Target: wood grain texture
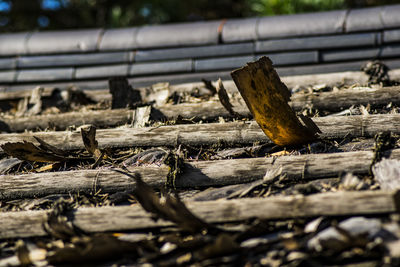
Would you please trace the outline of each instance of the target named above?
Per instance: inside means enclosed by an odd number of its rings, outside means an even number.
[[[357,83],[365,84],[368,80],[368,76],[362,72],[358,71],[350,71],[348,72],[343,72],[320,74],[302,75],[298,75],[282,77],[282,81],[290,88],[300,85],[304,86],[322,84],[326,84],[330,86],[336,86],[344,84],[348,84],[349,85]],[[10,91],[0,92],[0,101],[3,100],[19,99],[31,96],[31,90],[20,90],[16,91]],[[184,83],[170,86],[171,90],[179,92],[186,91],[190,91],[196,88],[201,88],[205,85],[199,81],[194,83]],[[86,90],[85,92],[94,99],[99,100],[108,98],[111,99],[108,88],[104,88],[103,90]],[[224,81],[224,85],[228,92],[237,91],[236,87],[233,81],[230,80]],[[389,70],[389,74],[392,79],[396,79],[400,78],[400,69]],[[44,95],[49,96],[55,87],[51,88],[49,87],[45,89]]]
[[[97,131],[96,138],[98,140],[100,148],[111,147],[131,147],[176,146],[180,144],[195,145],[211,145],[223,142],[230,144],[251,144],[254,142],[271,142],[268,138],[261,130],[255,121],[248,122],[212,123],[185,125],[179,125],[141,128],[130,128],[126,127],[110,129],[101,129]],[[312,118],[322,132],[321,136],[324,138],[342,138],[346,136],[365,137],[372,137],[376,134],[383,131],[389,131],[400,134],[400,114],[385,115],[354,116],[338,117],[330,117]],[[57,147],[65,150],[84,149],[80,133],[80,131],[60,131],[58,132],[13,133],[7,134],[0,134],[0,145],[9,142],[19,142],[24,140],[36,143],[36,140],[32,136],[36,136]]]
[[[283,146],[303,144],[315,140],[319,130],[310,118],[307,122],[309,123],[302,124],[294,112],[288,104],[290,97],[290,93],[287,87],[280,79],[272,65],[272,61],[267,57],[262,57],[254,62],[247,63],[244,67],[232,71],[231,75],[239,91],[246,103],[254,118],[264,132],[275,144]]]
[[[182,174],[176,178],[175,184],[176,188],[204,188],[214,186],[220,186],[244,183],[262,179],[266,172],[272,168],[283,167],[283,172],[289,179],[298,180],[307,180],[328,177],[337,177],[343,173],[368,174],[374,155],[372,151],[357,151],[352,152],[316,154],[262,158],[251,158],[226,160],[190,162],[185,164]],[[46,173],[35,173],[19,175],[0,175],[0,200],[22,198],[29,198],[61,193],[94,192],[99,189],[106,193],[111,193],[135,188],[135,182],[126,175],[104,168],[106,169],[50,172]],[[130,167],[130,172],[138,172],[150,186],[158,188],[164,186],[169,169],[166,165],[156,166]],[[400,149],[396,149],[389,152],[390,159],[400,159]]]
[[[369,104],[372,106],[379,106],[386,105],[390,103],[396,104],[400,104],[400,86],[394,87],[387,87],[374,89],[370,88],[340,90],[336,92],[324,92],[312,94],[307,94],[303,95],[299,94],[293,95],[291,99],[291,105],[294,110],[300,110],[308,106],[319,110],[336,111],[348,108],[353,105],[365,105]]]
[[[194,202],[186,202],[188,208],[196,215],[208,223],[220,223],[240,221],[255,218],[265,220],[320,216],[333,216],[379,214],[398,212],[399,194],[395,192],[385,191],[352,191],[350,192],[333,192],[316,194],[308,196],[299,195],[287,196],[277,196],[266,198],[255,198]],[[154,221],[139,205],[129,206],[90,208],[81,208],[71,213],[74,225],[89,233],[112,231],[124,231],[168,226],[172,223],[162,220]],[[47,219],[46,211],[24,211],[20,212],[8,212],[0,213],[0,239],[4,238],[42,236],[47,235],[41,226]]]
[[[21,132],[27,130],[33,130],[51,128],[62,130],[66,129],[70,126],[79,126],[85,124],[91,124],[101,127],[113,127],[132,123],[132,115],[136,110],[119,109],[115,110],[105,110],[81,112],[69,112],[61,114],[46,115],[42,115],[18,118],[0,118],[0,130],[7,132]],[[337,92],[324,92],[313,94],[294,94],[289,104],[295,111],[299,111],[307,107],[311,107],[320,110],[333,111],[337,111],[345,109],[355,105],[363,105],[382,106],[391,103],[396,104],[400,104],[400,87],[388,87],[377,89],[351,89],[341,90]],[[229,118],[233,116],[217,101],[209,101],[198,103],[184,103],[176,105],[167,104],[157,108],[168,120],[175,120],[179,115],[186,119],[205,120],[212,120],[220,117]],[[239,98],[234,101],[231,101],[234,111],[244,117],[250,118],[252,116],[243,99]]]
[[[32,130],[53,128],[57,130],[64,130],[72,126],[78,127],[82,125],[89,124],[101,127],[113,127],[131,123],[133,118],[134,110],[120,109],[122,110],[104,110],[80,112],[68,112],[60,114],[39,115],[35,116],[16,118],[1,118],[0,130],[8,132],[20,132]]]

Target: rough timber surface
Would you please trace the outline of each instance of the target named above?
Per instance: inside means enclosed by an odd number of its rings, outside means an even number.
[[[244,183],[262,179],[266,172],[271,169],[283,167],[283,172],[290,180],[307,180],[325,177],[337,177],[344,173],[367,174],[374,159],[374,153],[370,151],[356,151],[354,152],[315,154],[261,158],[239,159],[194,162],[185,164],[183,172],[175,181],[176,188],[203,188]],[[88,193],[99,190],[106,193],[111,193],[136,188],[135,183],[132,179],[125,175],[110,169],[100,169],[96,170],[62,171],[55,172],[17,175],[0,175],[0,200],[9,199],[38,197],[51,194],[84,192]],[[142,167],[129,167],[130,172],[139,172],[148,184],[156,188],[162,187],[167,182],[168,166],[162,165],[158,167],[146,166]],[[400,149],[389,151],[388,156],[392,159],[400,159]]]
[[[343,89],[340,85],[358,82],[365,86],[368,77],[360,73],[293,77],[283,79],[286,83],[300,86],[300,93],[310,85],[320,85],[309,95],[293,95],[292,107],[299,111],[311,112],[315,109],[332,111],[346,108],[351,105],[371,105],[364,109],[356,109],[364,115],[317,117],[312,119],[322,131],[319,141],[297,147],[278,147],[273,145],[254,121],[242,120],[234,122],[186,124],[194,116],[204,119],[216,116],[229,117],[217,101],[160,106],[156,107],[170,120],[178,114],[187,120],[176,120],[176,126],[149,122],[152,127],[132,128],[128,125],[119,128],[101,129],[133,122],[134,110],[111,110],[29,117],[6,121],[12,133],[0,135],[0,144],[25,140],[35,142],[34,135],[74,155],[83,155],[85,147],[79,130],[56,132],[48,130],[67,128],[89,123],[97,126],[96,142],[107,157],[92,165],[90,160],[51,165],[25,161],[9,169],[10,174],[0,175],[0,265],[13,258],[18,261],[26,250],[34,253],[36,245],[49,257],[55,252],[77,248],[79,253],[67,257],[79,261],[87,256],[86,249],[81,249],[82,242],[89,241],[89,253],[93,247],[96,260],[107,254],[110,244],[96,243],[97,237],[127,238],[141,256],[128,254],[128,262],[114,262],[110,264],[136,264],[148,262],[156,266],[175,266],[188,255],[193,257],[206,251],[216,252],[223,260],[213,264],[216,254],[206,254],[206,260],[198,265],[219,266],[227,259],[245,258],[242,263],[260,265],[280,257],[295,266],[322,266],[345,263],[377,262],[376,266],[393,258],[393,249],[400,238],[399,213],[399,192],[375,190],[383,187],[370,171],[381,157],[400,162],[398,135],[400,131],[400,114],[366,114],[399,112],[397,87],[385,88]],[[152,214],[141,207],[138,202],[145,207],[138,192],[147,192],[142,197],[154,205],[167,203],[169,196],[164,196],[165,191],[175,189],[190,212],[222,232],[204,231],[194,234],[187,234],[177,221],[158,219],[167,208]],[[339,241],[331,238],[325,243],[339,247],[340,253],[330,248],[319,251],[309,247],[310,241],[323,235],[326,230],[336,230]],[[184,161],[147,164],[145,157],[156,151],[147,147],[167,146],[160,149],[168,155],[182,156]],[[189,92],[204,85],[200,83],[170,86],[171,92]],[[134,179],[120,172],[123,164],[129,172],[141,174],[142,180],[149,186],[146,190]],[[96,100],[111,100],[107,90],[86,92]],[[248,116],[247,108],[239,100],[233,103],[235,111]],[[46,132],[14,133],[25,128],[49,128]],[[341,87],[338,92],[315,92],[319,88],[330,90],[322,85]],[[229,94],[237,91],[232,82],[224,82]],[[355,232],[341,226],[349,221],[355,223]],[[168,260],[168,265],[151,261],[156,257]],[[84,236],[68,229],[71,225],[84,232]],[[217,198],[203,197],[211,192],[220,192]],[[68,237],[60,239],[60,227],[62,233],[66,228]],[[137,161],[131,165],[124,160],[136,157]],[[0,95],[4,101],[9,101],[8,92]],[[178,218],[191,218],[180,210]],[[196,248],[188,253],[188,247],[193,241]],[[45,89],[44,95],[50,96],[53,89]],[[14,103],[23,95],[13,94]],[[386,235],[372,236],[378,230]],[[381,135],[386,130],[393,135]],[[228,250],[233,243],[234,251]],[[380,139],[389,136],[390,140]]]
[[[373,88],[363,87],[354,89],[340,90],[336,92],[324,92],[312,94],[303,94],[305,95],[297,94],[291,98],[291,105],[294,110],[300,110],[305,107],[309,106],[321,110],[336,111],[341,108],[344,109],[354,105],[365,105],[370,104],[371,106],[386,105],[391,102],[394,104],[400,104],[400,86],[393,87]]]
[[[55,114],[41,115],[17,118],[0,118],[0,130],[7,132],[18,132],[29,130],[52,128],[59,130],[64,130],[71,126],[78,126],[86,124],[91,124],[101,127],[107,127],[120,126],[126,124],[131,124],[133,119],[135,110],[119,109],[115,110],[102,110],[82,112],[68,112],[60,114]],[[355,105],[359,105],[384,106],[390,103],[395,105],[400,104],[400,87],[389,87],[377,88],[361,87],[363,88],[346,89],[335,92],[324,92],[309,94],[294,94],[291,99],[290,106],[296,111],[300,111],[306,107],[316,109],[320,111],[339,111]],[[216,100],[196,103],[184,103],[176,105],[168,104],[155,108],[168,120],[173,120],[180,116],[183,118],[201,120],[211,120],[221,117],[229,118],[233,116]],[[250,112],[242,99],[231,101],[235,112],[245,117],[252,117]]]
[[[269,140],[254,121],[247,122],[211,123],[198,124],[165,126],[160,126],[140,128],[129,128],[129,127],[106,129],[98,129],[96,137],[101,148],[110,147],[130,147],[134,146],[143,147],[166,146],[176,146],[180,144],[191,145],[211,145],[223,142],[230,144],[250,144],[256,142],[270,142]],[[363,115],[340,117],[322,117],[313,119],[322,132],[321,136],[324,138],[342,138],[347,136],[364,137],[372,137],[379,132],[388,131],[395,133],[400,133],[400,114],[394,114],[392,115],[373,115],[363,116]],[[63,150],[85,149],[80,136],[80,131],[62,131],[56,132],[52,132],[16,133],[0,134],[0,145],[9,142],[18,142],[25,141],[36,142],[33,136],[36,136]]]
[[[368,76],[362,72],[358,71],[349,71],[345,72],[341,72],[322,74],[297,75],[282,77],[282,80],[290,89],[299,85],[306,86],[310,86],[320,84],[325,84],[329,86],[336,86],[344,84],[350,85],[356,83],[365,84],[368,80]],[[12,90],[3,90],[0,93],[0,100],[15,98],[14,99],[29,97],[33,88],[38,85],[34,86],[22,86],[14,88],[15,87],[9,88]],[[171,85],[171,91],[190,91],[197,87],[204,87],[203,83],[199,82]],[[97,90],[87,90],[87,93],[94,97],[101,92],[103,98],[103,94],[109,92],[105,88]],[[233,81],[229,80],[223,82],[226,89],[236,91],[236,87]],[[392,79],[398,79],[400,76],[400,69],[395,69],[388,72]],[[52,84],[44,86],[49,89],[52,87],[63,87],[62,84]],[[67,87],[71,86],[71,83],[67,83]],[[103,81],[106,87],[107,81]],[[81,89],[85,89],[83,84]],[[76,83],[79,87],[79,82]]]
[[[363,191],[361,192],[341,192],[317,194],[309,196],[295,195],[294,196],[229,200],[194,202],[187,202],[187,206],[197,216],[210,223],[219,223],[248,220],[254,218],[264,220],[319,216],[367,215],[391,213],[398,211],[399,199],[398,193],[381,191]],[[81,208],[72,212],[73,224],[88,233],[111,231],[124,231],[138,229],[170,226],[171,223],[161,220],[155,221],[139,205],[120,207]],[[24,211],[22,212],[10,212],[0,213],[0,220],[4,223],[0,224],[0,238],[5,238],[41,236],[47,235],[42,226],[47,220],[47,211]]]

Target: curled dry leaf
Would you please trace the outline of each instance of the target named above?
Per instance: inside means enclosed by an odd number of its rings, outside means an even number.
[[[298,118],[294,112],[288,104],[290,97],[290,92],[284,83],[282,83],[278,75],[272,65],[272,61],[266,57],[262,57],[257,61],[249,63],[245,66],[232,72],[231,75],[238,89],[258,124],[267,136],[276,144],[281,146],[302,144],[310,142],[316,139],[317,135],[320,131],[311,119],[304,117]]]
[[[55,162],[69,160],[64,156],[55,154],[51,151],[47,151],[37,146],[30,142],[24,141],[25,142],[6,143],[1,146],[5,153],[21,160],[25,160],[35,162]]]

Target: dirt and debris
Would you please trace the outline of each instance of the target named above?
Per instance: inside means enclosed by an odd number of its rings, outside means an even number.
[[[129,265],[176,266],[395,266],[400,264],[400,221],[397,204],[399,184],[399,135],[398,122],[392,124],[390,131],[371,136],[367,134],[369,125],[363,125],[361,132],[346,128],[348,135],[315,138],[318,131],[304,116],[337,118],[335,127],[340,128],[342,119],[363,117],[367,121],[376,114],[398,116],[398,103],[393,99],[382,104],[356,103],[343,108],[337,102],[338,109],[316,108],[310,104],[294,111],[287,105],[291,93],[287,88],[279,95],[290,110],[291,116],[304,118],[297,123],[308,130],[307,137],[300,142],[278,143],[256,141],[244,144],[243,137],[251,133],[244,129],[234,136],[239,142],[230,142],[228,137],[211,145],[202,139],[194,145],[183,143],[184,138],[199,138],[197,131],[184,135],[177,134],[174,143],[122,146],[97,137],[103,129],[117,126],[101,122],[72,125],[70,130],[63,132],[65,143],[73,138],[80,142],[81,149],[59,149],[47,135],[28,139],[27,134],[35,136],[40,127],[30,128],[31,133],[9,134],[21,138],[16,142],[2,142],[0,154],[0,216],[21,216],[0,226],[0,266],[34,266],[84,264],[125,266]],[[172,134],[163,126],[224,125],[233,122],[245,124],[251,122],[251,116],[244,116],[240,108],[249,103],[256,121],[258,115],[275,116],[274,110],[266,109],[271,113],[263,114],[261,102],[252,100],[257,94],[242,98],[239,92],[224,90],[222,81],[204,81],[203,85],[174,91],[168,83],[160,83],[144,89],[133,89],[124,78],[110,79],[111,97],[99,101],[77,88],[63,91],[38,87],[30,95],[20,99],[2,100],[2,116],[11,120],[35,118],[39,122],[44,114],[64,114],[74,111],[84,116],[90,111],[107,111],[124,110],[128,116],[124,123],[119,123],[120,129],[136,129],[145,136],[158,135],[167,136]],[[390,85],[386,67],[377,62],[364,66],[371,77],[368,84],[333,86],[322,84],[311,86],[300,84],[291,91],[293,100],[298,95],[311,95],[316,99],[324,94],[349,91],[377,92],[388,89],[372,86],[372,84]],[[62,172],[72,175],[77,172],[88,173],[72,186],[75,191],[54,193],[26,198],[6,196],[1,184],[25,190],[32,186],[52,186],[56,185],[39,178],[44,174],[56,175]],[[166,110],[205,103],[219,105],[222,115],[213,116],[214,110],[206,110],[191,118],[182,111],[173,116],[162,114]],[[284,216],[278,208],[270,213],[272,219],[261,219],[255,200],[275,201],[282,205],[296,205]],[[210,223],[203,214],[213,215],[225,201],[232,201],[221,217]],[[337,194],[338,198],[329,198],[332,211],[321,210],[313,200]],[[381,193],[389,197],[363,195],[343,204],[343,194]],[[108,211],[118,215],[118,208],[129,208],[138,212],[119,217],[106,215]],[[139,229],[129,222],[129,218],[152,219]],[[339,160],[346,152],[359,157],[344,163]],[[319,161],[327,155],[331,155],[330,170]],[[102,180],[105,173],[119,173],[113,181]],[[291,216],[309,206],[308,216]],[[100,228],[107,222],[124,226],[120,228]],[[36,230],[38,217],[31,217],[39,212],[44,220]],[[255,216],[244,219],[240,216],[253,209]],[[119,188],[120,183],[130,184],[124,188],[106,192],[107,188]],[[220,136],[232,136],[232,129],[226,128]],[[182,186],[182,179],[190,179],[192,187]],[[26,183],[20,177],[38,177]],[[130,140],[131,136],[127,133],[120,140]],[[234,164],[242,164],[243,168],[238,170]],[[284,129],[287,124],[276,124]],[[210,180],[219,179],[209,186]],[[351,210],[344,214],[341,209]]]
[[[394,85],[392,81],[390,79],[388,74],[389,68],[383,63],[380,61],[377,60],[373,61],[369,61],[364,64],[361,66],[361,70],[365,72],[369,76],[368,80],[369,84],[380,84],[386,86]]]

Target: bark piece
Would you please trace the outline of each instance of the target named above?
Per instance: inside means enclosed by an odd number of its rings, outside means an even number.
[[[127,79],[122,77],[117,77],[109,80],[109,88],[112,95],[112,109],[132,107],[142,102],[140,91],[133,89],[129,84]]]
[[[96,135],[96,129],[94,126],[90,125],[87,129],[81,128],[81,133],[83,142],[86,149],[89,153],[93,155],[96,161],[102,156],[102,152],[100,151],[98,147],[98,143],[95,137]]]
[[[37,88],[33,89],[29,98],[25,97],[25,98],[20,100],[18,104],[18,109],[16,113],[16,117],[29,116],[35,115],[39,114],[42,110],[42,96],[44,89],[43,87],[35,87]]]
[[[233,106],[230,102],[229,97],[223,85],[221,78],[219,78],[217,82],[216,90],[218,94],[219,99],[223,107],[228,111],[231,116],[238,117],[239,115],[238,113],[233,110]]]
[[[298,119],[293,111],[288,104],[290,97],[290,92],[284,83],[282,83],[278,75],[272,66],[271,60],[266,57],[262,57],[258,61],[250,63],[246,66],[232,72],[231,74],[239,91],[244,99],[254,118],[268,137],[275,143],[282,146],[301,144],[313,141],[317,138],[318,128],[311,119],[307,120],[303,119],[303,123]]]
[[[139,107],[134,110],[134,113],[132,123],[132,127],[134,128],[138,128],[145,127],[148,122],[149,122],[151,114],[152,108],[151,106],[146,106],[142,107]]]

